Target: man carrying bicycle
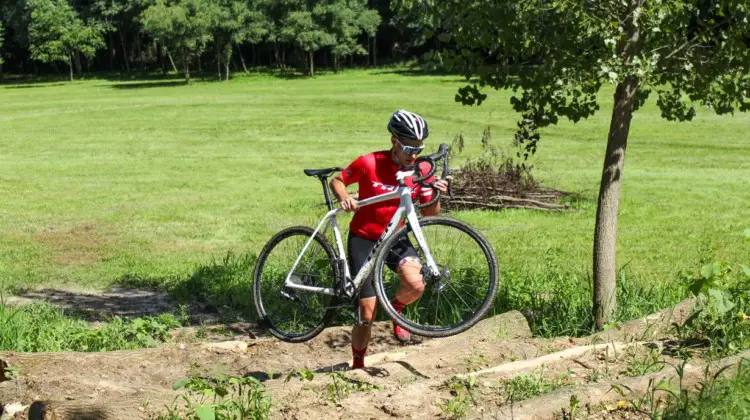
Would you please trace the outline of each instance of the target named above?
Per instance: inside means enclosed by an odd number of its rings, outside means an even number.
[[[424,148],[423,143],[429,133],[426,121],[419,115],[403,110],[392,113],[387,129],[391,134],[391,148],[362,155],[331,180],[330,185],[345,211],[356,212],[351,222],[347,245],[351,272],[357,274],[398,208],[399,200],[395,199],[367,206],[357,211],[357,200],[348,194],[346,186],[357,183],[359,200],[396,190],[398,186],[396,173],[413,165]],[[389,256],[386,265],[400,277],[400,287],[391,303],[398,312],[420,297],[425,285],[421,273],[421,263],[418,254],[408,239],[404,237],[398,247],[398,254]],[[376,299],[373,284],[373,273],[369,274],[360,292],[358,324],[353,327],[352,336],[353,369],[363,368],[365,356],[371,333],[371,326],[376,310]],[[433,189],[414,184],[408,179],[406,184],[412,191],[412,199],[418,199],[422,204],[432,200]],[[408,331],[393,323],[394,335],[401,342],[409,342],[410,336]],[[440,201],[420,211],[426,216],[438,215],[440,211]],[[433,187],[442,192],[447,192],[448,181],[431,179],[426,180],[433,183]],[[429,171],[429,163],[424,162],[419,166],[423,174]]]

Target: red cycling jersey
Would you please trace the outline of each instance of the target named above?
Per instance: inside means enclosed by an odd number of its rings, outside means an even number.
[[[396,190],[399,186],[396,177],[399,166],[393,162],[390,149],[371,153],[361,156],[353,162],[340,174],[345,185],[358,183],[359,192],[358,201]],[[350,224],[350,231],[357,236],[374,241],[379,239],[399,206],[399,198],[382,202],[363,207],[357,210]],[[433,198],[433,188],[424,188],[413,183],[413,178],[408,178],[405,183],[412,191],[412,200],[419,198],[419,202],[426,203]],[[420,165],[421,172],[426,174],[430,169],[430,164],[423,161]],[[425,182],[433,182],[435,177],[431,177]]]

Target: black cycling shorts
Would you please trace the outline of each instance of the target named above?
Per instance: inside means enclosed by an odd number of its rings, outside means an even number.
[[[348,236],[347,249],[350,272],[353,279],[364,264],[368,256],[374,247],[376,242],[356,236],[350,232]],[[405,234],[392,249],[386,260],[386,264],[391,270],[395,272],[398,265],[401,260],[407,257],[413,257],[419,260],[419,255]],[[360,291],[359,299],[362,299],[376,296],[373,284],[374,268],[365,280]]]

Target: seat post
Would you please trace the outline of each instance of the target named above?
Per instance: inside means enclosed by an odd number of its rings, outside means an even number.
[[[329,211],[334,209],[333,208],[333,203],[331,197],[330,188],[327,182],[327,177],[323,176],[319,176],[320,181],[323,185],[324,194],[326,203],[327,206]]]

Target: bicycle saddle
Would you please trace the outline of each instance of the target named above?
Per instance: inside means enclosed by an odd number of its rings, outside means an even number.
[[[343,168],[335,167],[320,169],[304,169],[304,173],[309,176],[313,176],[326,177],[330,176],[333,172],[339,172],[343,170]]]

